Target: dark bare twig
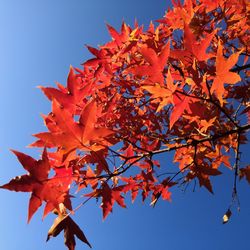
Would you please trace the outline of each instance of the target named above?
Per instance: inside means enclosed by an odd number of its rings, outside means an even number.
[[[240,162],[240,153],[239,148],[240,150],[240,133],[238,133],[237,136],[237,143],[235,155],[234,173],[234,179],[232,195],[232,206],[236,201],[238,205],[238,211],[240,207],[239,200],[237,190],[237,182],[239,170]]]
[[[242,70],[250,68],[250,64],[245,64],[247,65],[237,66],[235,67],[230,70],[232,72],[238,72],[238,73]]]

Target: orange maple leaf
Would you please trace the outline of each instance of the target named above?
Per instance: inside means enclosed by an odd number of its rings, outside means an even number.
[[[66,109],[62,108],[59,103],[55,100],[53,100],[53,111],[54,121],[58,129],[56,131],[44,132],[33,135],[38,138],[46,145],[51,145],[58,146],[64,155],[78,148],[87,151],[97,151],[104,148],[107,144],[106,137],[110,136],[114,132],[109,129],[104,127],[96,127],[98,110],[96,102],[92,101],[86,105],[80,117],[79,122],[75,122],[71,114]],[[36,142],[30,146],[37,146]],[[40,146],[40,141],[38,141]]]
[[[239,55],[240,55],[241,51],[238,52],[233,54],[227,59],[226,60],[223,54],[223,48],[219,40],[216,58],[216,75],[213,82],[211,89],[211,93],[215,93],[217,96],[219,100],[221,105],[223,105],[223,97],[225,93],[224,83],[225,84],[226,83],[230,84],[234,84],[240,81],[241,77],[236,73],[229,70],[237,63]]]
[[[177,87],[177,85],[174,85],[172,76],[171,75],[170,70],[168,70],[168,73],[166,81],[166,88],[164,85],[164,87],[157,84],[153,86],[142,86],[141,88],[146,90],[151,93],[152,97],[157,99],[155,102],[159,103],[159,105],[157,109],[157,113],[158,112],[165,106],[169,104],[173,103],[173,94],[175,91]]]

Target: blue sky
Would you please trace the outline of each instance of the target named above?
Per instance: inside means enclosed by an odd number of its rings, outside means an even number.
[[[89,52],[84,48],[84,44],[96,46],[109,40],[109,36],[105,26],[106,22],[118,28],[123,19],[132,26],[136,17],[140,24],[149,24],[150,20],[154,20],[162,17],[166,8],[170,5],[170,1],[162,0],[133,0],[122,1],[108,0],[104,1],[100,0],[41,0],[0,0],[0,76],[0,108],[1,112],[0,147],[0,184],[8,182],[10,178],[24,173],[23,169],[9,150],[11,148],[31,154],[36,157],[40,152],[24,147],[34,141],[31,134],[45,130],[40,114],[50,111],[50,104],[36,86],[40,85],[47,86],[52,85],[57,81],[64,84],[70,65],[78,67],[90,56]],[[233,217],[227,225],[222,225],[221,218],[230,203],[233,178],[231,173],[225,169],[226,175],[215,180],[214,189],[215,195],[209,194],[206,190],[197,188],[194,194],[191,187],[185,193],[180,190],[175,190],[172,197],[172,202],[158,202],[155,208],[150,207],[148,203],[144,204],[138,199],[133,205],[129,203],[127,209],[115,207],[113,213],[103,223],[101,211],[98,204],[93,200],[80,209],[74,217],[84,231],[95,250],[136,249],[150,250],[154,249],[161,250],[166,249],[173,250],[188,249],[196,250],[247,249],[250,224],[250,203],[249,199],[250,191],[249,185],[245,182],[239,183],[239,194],[241,205],[241,213],[233,212]],[[63,236],[51,239],[47,244],[45,243],[47,232],[54,218],[50,215],[42,222],[40,209],[27,226],[27,210],[29,194],[10,192],[0,189],[0,249],[11,250],[41,250],[64,249]],[[88,248],[78,242],[76,250]],[[245,163],[250,162],[249,155],[241,160]],[[243,153],[249,151],[249,145],[241,149]],[[165,165],[171,164],[167,157]]]

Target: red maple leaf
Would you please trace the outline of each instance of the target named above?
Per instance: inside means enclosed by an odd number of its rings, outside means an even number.
[[[210,34],[206,34],[202,40],[198,41],[189,26],[189,25],[185,24],[184,27],[184,39],[183,43],[184,49],[177,49],[171,50],[170,55],[170,57],[180,60],[184,62],[187,61],[192,63],[193,61],[193,57],[194,57],[199,61],[206,61],[213,56],[206,52],[217,30],[215,30],[211,33]]]
[[[47,202],[51,208],[57,208],[59,203],[64,202],[66,191],[61,189],[61,184],[64,180],[54,179],[48,179],[48,175],[51,168],[49,162],[47,155],[46,148],[42,155],[42,160],[36,160],[29,156],[23,153],[17,151],[11,150],[17,157],[24,169],[28,171],[28,174],[23,175],[17,177],[13,179],[8,183],[1,186],[0,188],[8,189],[9,190],[19,192],[31,192],[31,197],[29,202],[28,217],[28,223],[33,215],[42,204],[43,201]]]
[[[170,50],[170,42],[168,42],[162,49],[160,53],[158,55],[155,50],[149,47],[145,44],[145,45],[140,46],[139,51],[143,57],[145,64],[143,65],[137,65],[128,69],[128,72],[140,77],[143,77],[148,76],[147,81],[144,82],[146,83],[153,84],[157,83],[161,85],[163,85],[164,82],[163,71],[168,59]]]
[[[240,169],[240,173],[239,174],[240,178],[241,178],[245,177],[249,184],[250,184],[250,165],[246,166],[248,167],[242,168]]]
[[[82,82],[82,79],[75,74],[74,71],[73,67],[70,67],[70,69],[67,81],[67,87],[65,87],[58,83],[58,89],[50,87],[40,87],[44,93],[51,101],[54,99],[63,107],[69,111],[69,112],[76,113],[80,110],[80,107],[84,107],[86,101],[85,97],[89,95],[93,89],[91,84],[87,84]]]
[[[102,200],[101,207],[103,211],[103,218],[104,220],[111,211],[112,213],[112,209],[115,202],[117,202],[120,206],[125,208],[126,206],[124,202],[124,198],[121,194],[122,191],[123,193],[123,186],[116,187],[111,189],[107,183],[103,181],[102,186],[100,189],[97,189],[93,192],[85,195],[85,196],[90,197],[102,197]]]
[[[191,97],[180,94],[175,94],[174,97],[174,104],[172,112],[170,116],[170,121],[169,128],[171,129],[176,122],[181,116],[184,112],[185,110],[189,110],[189,106],[192,99]]]

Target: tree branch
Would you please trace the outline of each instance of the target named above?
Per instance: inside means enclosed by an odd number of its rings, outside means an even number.
[[[250,68],[250,64],[248,64],[241,66],[237,66],[231,69],[230,71],[233,72],[240,72],[242,70]]]

